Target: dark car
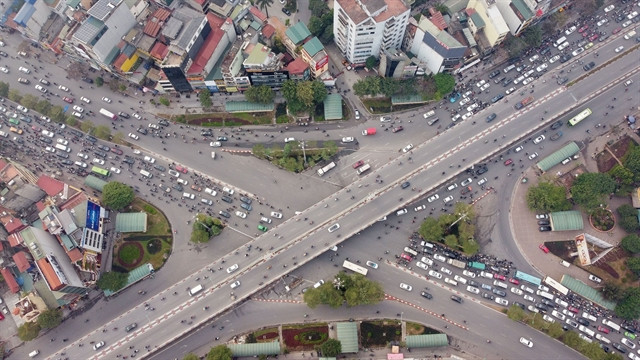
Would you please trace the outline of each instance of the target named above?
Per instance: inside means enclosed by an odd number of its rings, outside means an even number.
[[[282,8],[282,12],[287,15],[290,16],[291,14],[291,12],[287,9],[286,8]]]
[[[251,211],[252,210],[252,206],[248,204],[244,203],[241,203],[240,206],[244,209],[248,211]]]
[[[130,118],[130,115],[128,113],[124,112],[120,112],[117,114],[121,117],[128,119]]]
[[[98,157],[103,158],[103,159],[107,157],[107,154],[103,152],[99,151],[94,151],[94,155]]]
[[[125,157],[122,161],[128,164],[133,165],[135,162],[136,161],[132,158],[128,156],[125,156]]]
[[[539,220],[538,223],[538,225],[542,226],[546,226],[550,225],[550,224],[549,220]]]
[[[410,186],[410,182],[406,181],[408,182],[405,182],[401,184],[401,188],[404,189],[408,188]]]
[[[548,47],[543,48],[540,52],[541,55],[545,55],[549,53],[550,53],[551,49],[551,48],[547,46]]]
[[[591,62],[583,66],[583,68],[585,71],[589,71],[590,70],[594,67],[595,67],[595,63],[593,62]]]
[[[477,282],[473,280],[469,280],[468,283],[471,286],[476,287],[480,287],[480,284]]]
[[[217,141],[228,141],[228,138],[225,136],[218,136],[217,139]]]
[[[95,137],[91,136],[87,136],[87,140],[90,142],[94,143],[98,140]]]
[[[164,126],[169,126],[170,124],[167,120],[163,119],[161,119],[157,122],[161,125]],[[213,136],[211,135],[210,135],[208,136]],[[204,134],[203,136],[205,136]]]
[[[562,56],[559,61],[561,62],[559,63],[565,63],[570,60],[572,56],[570,54],[566,54]]]
[[[67,165],[73,165],[74,163],[73,161],[66,159],[62,161],[62,164]]]
[[[8,57],[8,54],[6,52],[2,51],[0,51],[0,56],[4,57]]]
[[[555,307],[554,303],[549,300],[545,298],[543,298],[539,301],[544,304],[550,308],[554,308]]]
[[[221,210],[219,211],[219,215],[226,218],[230,218],[231,215],[227,211]]]
[[[476,175],[481,175],[487,172],[488,171],[488,167],[485,165],[480,167],[479,167],[477,171],[476,170]]]
[[[71,133],[80,138],[82,138],[84,135],[84,133],[78,130],[72,128],[72,129],[69,130]]]
[[[539,229],[540,232],[547,232],[552,230],[550,226],[540,226]]]
[[[506,292],[502,290],[495,288],[493,288],[492,291],[494,294],[502,297],[506,297]]]
[[[434,297],[429,293],[425,291],[422,291],[421,294],[424,298],[431,299]]]
[[[565,78],[561,78],[557,80],[557,84],[560,85],[562,85],[568,82],[568,77],[563,77]]]
[[[233,200],[229,196],[223,195],[221,199],[226,202],[228,203],[232,203]]]
[[[56,153],[56,157],[57,156],[64,159],[68,159],[69,157],[69,155],[65,153],[61,152],[57,152],[59,153]]]
[[[82,80],[87,83],[92,84],[93,84],[94,80],[93,82],[93,79],[86,77],[82,77]]]
[[[43,136],[39,137],[39,140],[47,144],[51,144],[52,142],[52,140],[46,137],[41,137]]]
[[[525,308],[527,307],[523,304],[519,302],[515,301],[513,304],[519,307],[523,310],[527,309]]]
[[[175,190],[181,192],[179,191],[183,191],[183,187],[179,184],[176,184],[172,185],[172,188],[175,189]]]
[[[159,171],[161,172],[165,172],[166,170],[166,168],[164,166],[156,164],[155,166],[154,164],[154,168]]]
[[[555,141],[559,139],[563,136],[563,133],[560,131],[557,132],[550,137],[550,140]]]
[[[575,320],[579,323],[587,327],[591,324],[590,323],[587,319],[580,317],[579,317]]]
[[[620,352],[624,354],[625,354],[627,350],[620,344],[615,342],[611,344],[613,345],[612,346]]]
[[[105,145],[97,145],[98,149],[102,150],[106,152],[110,151],[110,147],[109,147]]]
[[[241,198],[240,196],[240,201],[247,204],[252,204],[252,200],[246,197],[242,196]]]
[[[534,305],[536,306],[535,307],[541,311],[543,312],[547,312],[548,311],[548,307],[542,303],[538,303]]]
[[[148,132],[146,128],[141,128],[143,127],[139,128],[136,130],[139,134],[140,133],[144,135],[147,135],[148,133]]]
[[[493,113],[488,116],[487,115],[486,122],[490,122],[494,120],[497,116],[495,113]]]
[[[488,293],[482,293],[482,297],[486,299],[493,300],[496,298],[492,295]]]
[[[460,297],[455,295],[452,295],[450,296],[451,300],[452,300],[461,304],[463,301],[464,300]]]
[[[494,71],[489,74],[489,78],[493,78],[499,75],[500,74],[500,70],[496,70]]]
[[[492,101],[490,102],[495,103],[501,100],[504,96],[503,94],[499,94],[497,95],[490,100]]]
[[[553,130],[554,130],[562,126],[562,121],[557,121],[553,123],[550,128]]]
[[[123,151],[121,149],[117,148],[113,147],[115,148],[111,148],[110,151],[118,155],[122,155],[123,153]]]
[[[128,332],[132,331],[133,330],[137,327],[137,323],[132,323],[130,324],[125,327],[125,331]]]

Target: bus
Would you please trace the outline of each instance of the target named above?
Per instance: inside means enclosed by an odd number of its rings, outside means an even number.
[[[483,271],[484,270],[486,269],[486,265],[482,263],[478,262],[469,262],[468,265],[469,268]]]
[[[590,115],[593,113],[590,109],[591,108],[587,108],[572,118],[568,121],[569,126],[574,126],[578,124],[580,122],[585,119]]]
[[[551,288],[566,296],[569,292],[569,289],[564,286],[560,283],[548,276],[546,276],[543,280],[543,282],[549,286]]]
[[[100,168],[96,166],[93,166],[91,171],[95,174],[105,176],[103,177],[108,177],[110,176],[110,172],[107,170]]]
[[[517,270],[515,275],[514,278],[524,281],[528,282],[536,286],[540,285],[542,281],[543,280],[539,278],[521,271]]]
[[[358,265],[349,261],[345,260],[343,263],[343,267],[354,272],[361,274],[364,276],[366,276],[368,272],[368,269],[364,267]]]
[[[117,120],[117,116],[109,111],[103,108],[101,108],[99,112],[101,114],[111,119],[112,120]]]

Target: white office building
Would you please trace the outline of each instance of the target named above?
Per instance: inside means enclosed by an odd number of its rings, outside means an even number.
[[[364,63],[369,56],[379,57],[381,49],[389,50],[400,49],[410,14],[410,8],[401,0],[336,0],[334,4],[334,41],[346,59],[354,64]]]

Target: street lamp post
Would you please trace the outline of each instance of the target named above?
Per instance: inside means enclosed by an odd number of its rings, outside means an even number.
[[[306,167],[307,163],[305,147],[305,141],[303,140],[302,139],[299,143],[301,147],[303,152],[304,164]]]

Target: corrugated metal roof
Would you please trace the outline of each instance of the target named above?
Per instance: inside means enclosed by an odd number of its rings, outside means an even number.
[[[226,112],[231,112],[229,113],[238,112],[262,112],[273,111],[274,107],[274,103],[266,104],[254,103],[246,101],[227,101],[225,104],[225,108]]]
[[[432,334],[430,335],[410,335],[406,337],[406,343],[408,348],[416,348],[433,347],[437,347],[448,346],[448,340],[446,334]]]
[[[245,357],[263,355],[275,355],[280,354],[281,349],[279,341],[275,341],[273,342],[258,343],[236,344],[230,344],[226,345],[231,349],[233,357]]]
[[[148,276],[154,271],[152,264],[146,263],[133,270],[128,273],[127,283],[120,291],[135,283],[143,279]],[[115,293],[109,290],[103,290],[106,297]]]
[[[107,183],[107,182],[103,180],[92,175],[88,175],[85,179],[84,184],[89,187],[98,191],[102,192],[103,188]]]
[[[116,216],[116,222],[115,226],[117,232],[147,232],[147,214],[143,212],[137,212],[135,213],[118,213]]]
[[[312,57],[324,49],[324,47],[317,37],[313,36],[315,37],[312,38],[303,45],[303,49]]]
[[[324,114],[325,120],[337,120],[342,119],[343,115],[342,108],[342,97],[338,94],[329,94],[324,100]]]
[[[285,34],[293,43],[297,45],[305,39],[311,35],[311,34],[306,25],[302,22],[298,22],[293,26],[286,30]]]
[[[553,231],[561,231],[582,230],[584,226],[582,215],[579,211],[565,211],[561,212],[555,212],[550,214],[551,222]]]
[[[601,292],[568,275],[563,275],[561,280],[561,284],[568,288],[572,291],[602,306],[610,310],[614,310],[616,303],[612,301],[606,300],[601,294]]]
[[[537,163],[538,168],[542,171],[545,172],[552,168],[554,166],[560,163],[565,159],[574,155],[579,152],[579,147],[575,142],[571,142],[562,148],[558,150],[550,155],[546,157]]]
[[[531,10],[523,0],[513,0],[511,1],[513,5],[518,11],[522,16],[522,21],[526,21],[532,18],[534,15],[533,11]]]
[[[358,336],[357,324],[354,322],[340,322],[336,324],[337,341],[338,339],[341,343],[342,347],[342,353],[357,353],[359,349]]]
[[[427,101],[423,99],[421,95],[419,94],[414,94],[410,95],[396,95],[392,96],[391,100],[393,105],[402,104],[407,104],[426,103]]]

